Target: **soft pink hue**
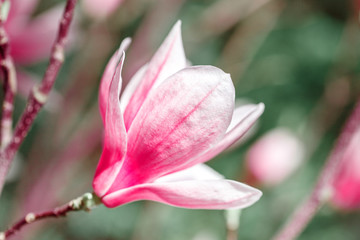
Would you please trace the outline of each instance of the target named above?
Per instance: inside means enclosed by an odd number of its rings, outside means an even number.
[[[57,26],[63,10],[63,6],[55,7],[39,15],[34,18],[31,16],[35,9],[39,1],[37,0],[12,0],[9,14],[5,26],[6,32],[7,30],[11,46],[11,55],[16,63],[27,64],[41,60],[41,59],[50,55],[51,47],[56,37],[57,31],[56,25]]]
[[[136,73],[119,99],[121,84],[121,71],[124,58],[124,50],[129,43],[127,38],[111,59],[105,70],[101,83],[99,97],[100,111],[105,127],[104,145],[103,152],[94,176],[93,187],[96,194],[101,197],[104,204],[109,207],[115,207],[135,200],[152,200],[179,207],[216,209],[235,208],[243,208],[249,206],[261,197],[261,191],[238,182],[223,179],[219,174],[202,164],[218,154],[240,138],[251,126],[261,114],[264,108],[263,104],[246,106],[234,111],[234,100],[235,92],[230,76],[218,68],[210,66],[201,66],[187,67],[181,37],[180,22],[178,22],[150,61]]]
[[[335,178],[334,185],[334,193],[332,201],[337,207],[344,209],[356,209],[360,208],[360,146],[359,148],[360,140],[360,128],[358,128],[356,132],[352,137],[350,143],[346,149],[340,165],[340,170],[339,175]]]
[[[269,186],[273,186],[279,184],[292,174],[300,165],[302,163],[304,156],[304,149],[303,145],[297,137],[291,132],[285,129],[275,129],[266,134],[251,147],[246,156],[246,162],[248,170],[258,183]]]
[[[89,15],[93,17],[99,18],[103,18],[108,16],[115,11],[124,0],[84,0],[83,2],[82,0],[82,5],[85,12]]]

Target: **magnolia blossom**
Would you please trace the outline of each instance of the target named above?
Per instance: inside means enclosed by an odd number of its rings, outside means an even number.
[[[235,92],[230,76],[218,68],[211,66],[198,66],[188,67],[182,44],[180,21],[174,27],[150,61],[135,74],[119,99],[121,84],[121,71],[124,59],[123,51],[129,43],[129,39],[125,40],[107,65],[101,82],[99,98],[100,110],[105,129],[103,153],[97,167],[93,183],[93,189],[107,207],[114,207],[137,200],[152,200],[179,207],[212,209],[243,208],[251,205],[261,197],[261,191],[235,181],[223,179],[218,173],[203,164],[237,141],[253,124],[263,111],[263,104],[245,106],[234,110],[234,100]]]
[[[344,153],[340,167],[339,175],[336,177],[333,185],[334,189],[334,193],[332,201],[337,207],[345,209],[353,209],[360,208],[360,150],[359,146],[360,140],[360,128],[358,128],[352,138]]]
[[[100,18],[106,17],[107,16],[114,12],[123,1],[124,0],[84,0],[86,1],[82,1],[82,5],[85,12],[89,15],[93,17]]]
[[[279,184],[292,174],[300,165],[304,158],[304,149],[303,145],[297,137],[291,132],[285,129],[275,129],[265,135],[252,146],[246,155],[246,162],[249,173],[258,182],[265,185],[272,186]]]

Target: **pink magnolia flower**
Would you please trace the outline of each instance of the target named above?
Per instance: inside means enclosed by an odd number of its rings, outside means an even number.
[[[85,12],[89,15],[93,17],[99,18],[103,18],[109,15],[115,11],[124,0],[85,0],[87,1],[82,1],[82,5]]]
[[[250,148],[246,155],[246,162],[249,173],[254,179],[257,182],[269,186],[273,186],[279,184],[292,174],[300,165],[303,161],[304,157],[304,149],[303,145],[297,137],[293,133],[288,130],[278,128],[267,133]]]
[[[100,111],[105,128],[104,147],[93,181],[93,189],[107,207],[114,207],[137,200],[152,200],[179,207],[216,209],[248,207],[262,196],[259,190],[235,181],[223,179],[219,174],[202,164],[215,156],[228,147],[242,136],[263,112],[263,104],[246,106],[234,111],[234,89],[230,76],[218,68],[210,66],[201,66],[187,67],[181,37],[180,22],[178,22],[152,58],[149,63],[142,67],[133,77],[119,100],[121,84],[121,71],[124,59],[123,50],[130,40],[125,40],[108,64],[103,75],[99,95]]]
[[[338,175],[335,179],[333,186],[334,190],[332,201],[334,205],[340,208],[345,209],[356,209],[360,208],[360,150],[359,146],[360,140],[360,128],[358,128],[355,133],[352,137],[349,144],[346,149],[342,158],[342,161],[340,165],[340,170]]]

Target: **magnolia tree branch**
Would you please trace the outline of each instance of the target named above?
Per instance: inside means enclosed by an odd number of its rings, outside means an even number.
[[[87,193],[82,196],[73,200],[66,204],[62,206],[49,211],[46,211],[38,213],[29,213],[27,214],[8,229],[4,232],[0,232],[0,240],[4,240],[13,235],[26,225],[30,224],[43,219],[50,218],[54,218],[65,217],[69,212],[78,211],[89,211],[97,205],[101,203],[101,200],[93,193]]]
[[[321,206],[331,197],[333,189],[333,183],[339,171],[339,165],[341,162],[345,151],[350,142],[353,135],[358,127],[360,120],[360,100],[359,100],[353,112],[347,122],[336,144],[321,173],[315,186],[310,195],[297,209],[293,214],[287,223],[278,233],[274,238],[276,240],[287,240],[296,239],[305,228]]]
[[[14,102],[14,98],[16,91],[17,86],[16,73],[13,61],[10,55],[9,42],[8,36],[4,26],[6,19],[6,15],[8,11],[8,2],[2,1],[1,0],[0,11],[2,14],[0,17],[0,69],[2,74],[3,80],[4,98],[2,108],[2,114],[0,122],[0,138],[1,150],[10,142],[12,131],[12,118]]]
[[[0,152],[0,193],[1,193],[5,180],[8,171],[15,154],[26,136],[35,118],[42,107],[45,103],[58,74],[60,68],[64,60],[64,47],[65,43],[73,16],[74,10],[77,0],[67,0],[64,12],[61,20],[57,37],[51,51],[50,61],[42,81],[39,86],[35,86],[29,97],[26,107],[15,128],[14,133],[9,144],[5,148],[4,150]]]

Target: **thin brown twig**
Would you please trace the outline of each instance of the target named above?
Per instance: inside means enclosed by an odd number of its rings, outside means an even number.
[[[3,76],[3,80],[4,98],[2,108],[2,114],[0,122],[0,141],[1,149],[3,149],[10,141],[12,133],[12,118],[14,102],[14,97],[16,92],[17,84],[16,73],[14,63],[11,57],[10,53],[9,40],[4,26],[6,19],[3,19],[1,15],[0,20],[0,70]],[[0,9],[2,10],[3,7],[6,7],[4,1],[1,1]]]
[[[320,175],[316,184],[309,197],[299,206],[285,226],[283,227],[273,239],[280,240],[296,239],[316,213],[317,211],[322,205],[331,196],[332,186],[334,180],[338,173],[340,164],[345,151],[357,127],[360,120],[360,100],[359,100],[353,112],[347,122],[338,140],[336,145],[326,163]]]
[[[58,74],[60,68],[64,60],[64,47],[65,43],[73,16],[74,10],[77,0],[67,0],[64,12],[61,20],[57,37],[51,51],[50,61],[42,81],[39,86],[34,87],[32,92],[29,97],[27,105],[15,128],[14,134],[9,144],[0,154],[0,193],[1,193],[7,173],[15,154],[26,136],[35,118],[42,107],[45,103]]]
[[[17,222],[10,228],[5,232],[3,234],[3,238],[4,240],[19,231],[22,227],[26,225],[42,219],[48,218],[52,218],[65,217],[67,213],[74,210],[73,206],[69,204],[64,205],[53,210],[47,211],[40,213],[29,213],[24,217]],[[0,234],[0,238],[1,240],[1,236]]]
[[[0,240],[4,240],[13,235],[27,225],[38,221],[43,219],[65,217],[69,212],[85,210],[83,211],[89,211],[97,205],[101,203],[101,200],[93,193],[87,193],[82,196],[77,198],[62,206],[51,210],[38,213],[29,213],[19,220],[8,229],[4,232],[0,232]]]

